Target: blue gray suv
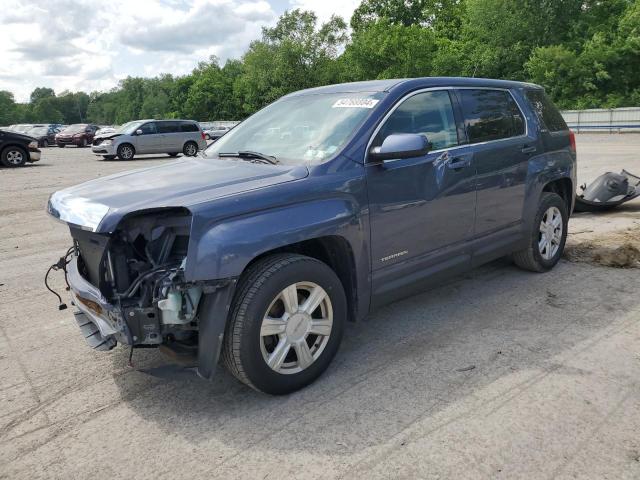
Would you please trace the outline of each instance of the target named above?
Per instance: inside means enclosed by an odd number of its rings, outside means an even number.
[[[548,271],[558,262],[564,247],[576,182],[575,138],[540,86],[506,81],[457,78],[422,78],[341,84],[291,93],[251,116],[196,158],[102,178],[54,193],[48,203],[48,213],[68,224],[74,243],[55,267],[65,270],[79,326],[91,347],[107,351],[120,342],[133,348],[156,346],[182,363],[196,366],[199,375],[210,380],[220,359],[239,380],[263,393],[284,394],[308,385],[324,371],[338,350],[346,321],[362,320],[371,310],[494,259],[510,255],[518,266],[537,272]]]

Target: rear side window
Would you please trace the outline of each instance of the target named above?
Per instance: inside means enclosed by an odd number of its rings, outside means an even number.
[[[502,90],[468,89],[458,90],[464,117],[465,127],[470,143],[477,143],[503,139],[518,136],[525,134],[525,124],[522,114],[510,93]]]
[[[526,90],[526,96],[538,117],[546,129],[552,132],[567,130],[568,128],[561,114],[555,106],[549,99],[543,90]]]
[[[180,124],[179,122],[171,121],[164,121],[162,122],[158,122],[157,124],[159,133],[173,133],[180,132]]]
[[[455,122],[451,100],[447,91],[430,91],[413,95],[396,108],[383,125],[375,139],[372,146],[380,146],[386,137],[392,134],[404,133],[421,134],[425,136],[432,145],[432,149],[437,150],[452,147],[458,145],[457,127]]]
[[[181,126],[181,131],[184,132],[195,132],[199,131],[198,127],[196,124],[192,123],[182,123]]]

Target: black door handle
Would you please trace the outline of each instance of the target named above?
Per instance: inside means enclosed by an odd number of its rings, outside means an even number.
[[[521,151],[525,154],[531,154],[536,152],[537,150],[538,149],[534,146],[524,145]]]
[[[470,160],[467,158],[452,158],[447,162],[447,166],[449,169],[458,170],[464,168],[470,165]]]

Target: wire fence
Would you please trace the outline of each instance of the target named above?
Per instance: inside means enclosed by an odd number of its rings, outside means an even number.
[[[607,109],[575,110],[570,110],[561,112],[566,122],[571,129],[578,133],[583,132],[591,132],[600,131],[609,133],[640,132],[640,107],[633,107],[629,108]]]

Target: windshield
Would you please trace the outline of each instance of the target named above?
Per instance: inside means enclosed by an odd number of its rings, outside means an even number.
[[[132,121],[124,124],[117,129],[116,129],[115,133],[122,134],[131,134],[137,130],[145,121]]]
[[[373,108],[382,97],[382,93],[357,92],[359,93],[322,94],[296,96],[280,100],[264,108],[230,131],[219,140],[211,145],[203,154],[207,157],[214,157],[219,154],[246,151],[253,151],[274,157],[279,161],[298,163],[307,162],[321,162],[329,158],[341,148],[354,132],[370,114]]]
[[[71,133],[69,134],[83,132],[87,126],[86,124],[73,124],[75,125],[71,125],[66,128],[65,127],[64,133]]]
[[[48,128],[46,127],[36,127],[31,129],[26,133],[33,135],[43,136],[48,134]]]

